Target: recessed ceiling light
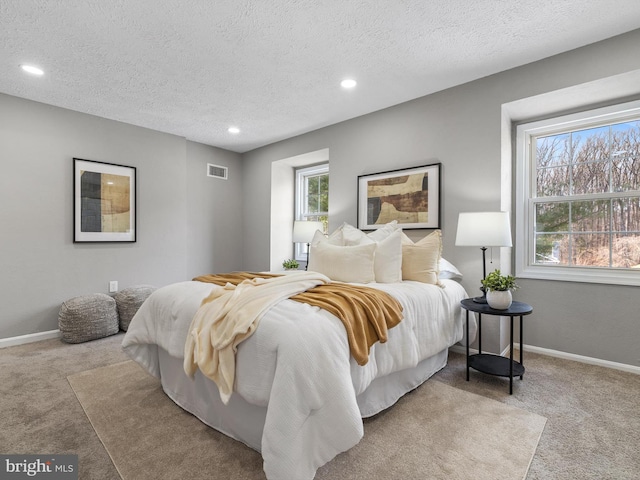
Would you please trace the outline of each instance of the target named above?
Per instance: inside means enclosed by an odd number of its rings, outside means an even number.
[[[234,126],[230,127],[229,126],[228,131],[229,133],[236,134],[240,133],[240,129],[237,127],[232,127]]]
[[[353,88],[357,85],[357,82],[355,80],[351,79],[346,79],[341,82],[341,86],[344,88],[348,89]]]
[[[29,73],[36,75],[43,75],[44,71],[39,68],[31,65],[26,65],[22,64],[24,65],[20,65],[23,70]]]

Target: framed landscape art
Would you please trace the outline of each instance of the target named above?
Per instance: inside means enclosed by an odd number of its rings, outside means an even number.
[[[441,163],[390,171],[373,174],[358,176],[358,228],[364,230],[373,230],[383,226],[391,221],[396,220],[403,229],[431,229],[440,228],[440,197]]]
[[[74,193],[73,197],[74,211],[74,242],[136,242],[136,168],[120,165],[74,158]]]

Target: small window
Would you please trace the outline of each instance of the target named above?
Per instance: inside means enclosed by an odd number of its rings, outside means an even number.
[[[626,104],[518,126],[517,131],[518,152],[516,168],[517,176],[517,229],[516,274],[521,277],[546,278],[562,280],[630,284],[640,284],[640,102]]]
[[[329,164],[323,164],[296,170],[296,207],[295,220],[318,221],[323,222],[324,228],[324,232],[327,233],[328,225],[329,178]],[[295,253],[296,259],[306,262],[307,254],[307,244],[296,244]]]

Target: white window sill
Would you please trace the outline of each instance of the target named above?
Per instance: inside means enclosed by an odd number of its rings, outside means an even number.
[[[609,269],[553,266],[539,266],[528,266],[515,272],[517,278],[575,282],[636,286],[640,286],[640,269],[629,269],[613,271]]]

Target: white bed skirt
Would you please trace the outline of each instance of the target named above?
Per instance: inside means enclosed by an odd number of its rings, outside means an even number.
[[[201,420],[205,424],[245,444],[256,451],[261,452],[261,442],[267,410],[267,406],[257,406],[249,403],[236,393],[232,394],[228,405],[223,404],[215,383],[197,371],[193,381],[184,372],[182,359],[170,356],[163,348],[158,348],[162,387],[166,394],[178,405]],[[385,377],[375,379],[367,389],[356,398],[363,419],[372,416],[396,403],[401,396],[416,388],[446,365],[448,356],[448,349],[444,349],[437,354],[422,361],[414,368],[395,372]]]

